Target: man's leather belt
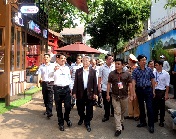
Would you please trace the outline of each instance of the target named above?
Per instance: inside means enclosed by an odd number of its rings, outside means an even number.
[[[56,85],[58,89],[64,89],[69,88],[69,85],[65,86],[58,86]]]
[[[54,83],[54,81],[42,81],[45,83]]]

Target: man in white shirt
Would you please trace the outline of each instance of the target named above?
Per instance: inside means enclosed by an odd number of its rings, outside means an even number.
[[[95,59],[91,59],[91,67],[96,71],[97,81],[97,85],[98,83],[99,70],[100,66],[97,66],[96,60]],[[102,96],[100,92],[98,95],[97,101],[96,99],[95,105],[96,105],[101,108],[102,108],[102,103],[101,105],[102,101],[101,103]],[[97,87],[97,89],[98,89],[98,88]]]
[[[82,58],[82,56],[81,55],[77,55],[76,60],[76,62],[71,64],[70,70],[71,72],[72,84],[74,85],[75,76],[76,70],[83,67]],[[72,96],[72,108],[73,108],[76,102],[76,98],[75,100]]]
[[[65,55],[61,54],[57,54],[56,57],[56,61],[57,61],[54,74],[54,97],[56,108],[58,120],[58,124],[60,129],[60,131],[64,131],[64,119],[67,123],[68,127],[70,127],[72,126],[72,122],[69,120],[69,116],[71,109],[71,94],[72,84],[70,71],[69,67],[65,65],[66,59]],[[62,102],[64,102],[65,112],[63,115],[62,108]]]
[[[107,101],[106,97],[107,93],[106,90],[107,92],[107,86],[109,73],[114,70],[115,70],[115,65],[111,63],[113,63],[113,58],[112,56],[108,54],[108,55],[105,56],[106,63],[102,66],[100,67],[99,71],[98,86],[98,91],[102,93],[103,103],[105,112],[104,117],[102,120],[102,122],[108,121],[109,119],[110,113],[110,109],[111,111],[112,117],[114,114],[114,109],[112,105],[112,99],[111,97],[110,101]],[[111,96],[111,92],[110,90],[110,94]]]
[[[160,60],[155,62],[155,66],[156,70],[152,72],[155,76],[155,90],[154,105],[153,104],[154,108],[154,116],[155,116],[154,118],[155,122],[158,122],[158,110],[160,110],[160,121],[159,126],[162,127],[164,126],[165,107],[165,100],[169,99],[168,98],[169,87],[170,81],[170,77],[169,73],[164,70],[162,70],[163,63],[164,62]]]
[[[54,64],[52,63],[50,63],[50,54],[44,54],[44,64],[40,65],[38,71],[37,70],[38,76],[38,87],[39,87],[41,82],[42,86],[42,91],[44,103],[46,108],[46,112],[45,111],[44,115],[47,114],[48,119],[49,118],[54,115],[52,114],[53,100],[53,94],[54,90],[53,92],[54,76],[53,77],[54,73]]]
[[[170,70],[170,66],[167,60],[166,60],[164,55],[161,55],[160,57],[163,62],[163,70],[167,71],[168,73]]]

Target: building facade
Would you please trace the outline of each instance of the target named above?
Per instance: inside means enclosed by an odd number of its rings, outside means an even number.
[[[6,3],[6,1],[0,1],[0,31],[0,88],[1,86],[0,94],[0,98],[6,98],[6,105],[10,105],[10,96],[16,95],[16,94],[24,92],[26,88],[26,68],[35,65],[40,65],[42,59],[42,55],[47,52],[48,38],[48,31],[47,33],[48,25],[48,19],[47,15],[41,7],[42,7],[39,2],[37,6],[39,9],[38,13],[34,14],[24,14],[20,12],[20,7],[34,4],[35,0],[23,0],[23,3],[17,2],[13,3],[13,2]]]

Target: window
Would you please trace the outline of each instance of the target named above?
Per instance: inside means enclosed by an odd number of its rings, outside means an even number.
[[[4,72],[4,67],[5,69],[4,65],[6,64],[4,64],[5,60],[4,55],[5,57],[5,53],[4,49],[1,49],[0,47],[0,72]]]
[[[14,45],[14,27],[11,27],[11,42],[10,55],[10,70],[13,71],[14,71],[14,48],[15,50]]]
[[[22,69],[26,70],[25,69],[25,32],[22,32]]]
[[[4,46],[3,45],[3,28],[0,28],[0,47]]]
[[[21,32],[19,31],[17,31],[17,56],[16,54],[17,62],[17,69],[20,69],[20,62],[21,52],[20,54],[21,46],[21,38],[20,40]]]

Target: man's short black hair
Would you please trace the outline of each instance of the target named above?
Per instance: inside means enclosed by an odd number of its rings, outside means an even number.
[[[43,55],[46,56],[46,55],[50,57],[50,54],[46,53]]]
[[[147,61],[147,57],[145,55],[141,54],[140,56],[139,54],[137,58],[139,62],[142,58],[146,58]]]
[[[156,63],[154,64],[158,63],[156,64],[162,65],[163,68],[163,61],[162,60],[158,60],[154,62]]]
[[[109,54],[108,53],[105,57],[105,59],[108,59],[109,56],[113,56]]]
[[[122,66],[124,64],[124,60],[120,58],[117,58],[113,61],[118,62],[116,61],[121,62]]]
[[[56,54],[56,58],[61,58],[59,57],[63,55],[64,56],[66,56],[62,53],[58,54]]]
[[[152,60],[148,61],[148,65],[152,62],[153,62],[155,61]]]

